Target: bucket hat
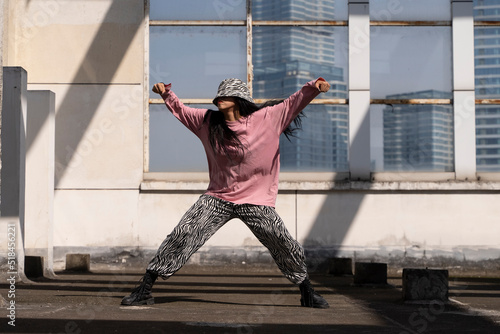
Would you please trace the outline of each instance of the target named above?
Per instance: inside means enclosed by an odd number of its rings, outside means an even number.
[[[222,81],[219,86],[216,97],[213,99],[213,103],[217,106],[216,102],[219,97],[239,97],[248,101],[254,103],[247,85],[239,79],[229,78]]]

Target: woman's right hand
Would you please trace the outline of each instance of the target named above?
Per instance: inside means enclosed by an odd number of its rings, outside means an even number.
[[[157,83],[154,85],[152,90],[153,92],[161,95],[162,94],[166,91],[165,86],[166,85],[162,82],[158,83]]]

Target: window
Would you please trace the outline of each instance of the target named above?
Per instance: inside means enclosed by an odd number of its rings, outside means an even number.
[[[150,10],[149,49],[149,85],[161,81],[172,82],[174,91],[186,104],[201,108],[215,108],[210,102],[223,78],[236,77],[248,82],[254,97],[259,103],[269,99],[283,99],[299,89],[303,84],[320,76],[325,76],[333,86],[328,94],[322,95],[306,108],[302,131],[289,142],[284,136],[281,140],[281,162],[283,171],[307,171],[350,172],[349,159],[351,145],[349,135],[350,101],[348,63],[357,47],[348,44],[349,23],[348,0],[325,0],[314,2],[303,0],[218,0],[214,1],[194,0],[149,0]],[[453,70],[453,52],[462,52],[452,45],[452,5],[458,4],[449,0],[369,0],[370,66],[370,132],[371,172],[455,172],[459,143],[454,143],[460,124],[454,124],[458,107],[454,105]],[[473,8],[475,31],[474,62],[475,69],[476,161],[477,172],[500,172],[500,3],[496,0],[474,0]],[[154,93],[150,97],[148,140],[149,163],[145,170],[152,172],[207,171],[205,156],[199,140],[177,122]]]
[[[453,171],[454,162],[453,145],[453,109],[451,105],[441,105],[431,104],[419,105],[407,104],[405,105],[372,105],[370,112],[371,119],[372,167],[373,172],[395,171],[402,172],[449,172]]]
[[[192,21],[197,20],[217,20],[221,21],[234,20],[245,20],[246,16],[246,0],[217,0],[213,1],[199,0],[186,0],[182,2],[174,0],[150,0],[150,20],[167,20],[171,21],[180,20]]]
[[[371,149],[372,171],[377,172],[397,171],[406,172],[452,172],[454,167],[453,118],[453,109],[451,105],[452,92],[451,43],[451,31],[450,27],[432,26],[401,26],[397,27],[387,26],[374,26],[371,32],[371,97],[377,101],[385,101],[386,105],[372,104],[370,112],[371,122]],[[412,104],[411,101],[417,99],[429,104]],[[409,104],[392,104],[405,99]],[[445,105],[435,104],[434,100],[442,100]]]
[[[475,72],[476,84],[476,156],[477,170],[481,172],[496,172],[500,171],[500,155],[499,151],[500,147],[500,49],[497,47],[500,43],[500,28],[493,23],[483,23],[479,21],[498,21],[500,25],[500,2],[488,0],[479,2],[475,0],[474,13],[476,21],[475,34],[475,62],[476,68]]]
[[[348,145],[347,68],[347,34],[346,21],[333,21],[347,19],[347,0],[326,0],[313,3],[306,1],[253,0],[251,10],[248,14],[245,0],[193,1],[150,0],[150,71],[149,76],[150,86],[159,81],[173,82],[172,88],[184,102],[200,108],[216,108],[210,104],[221,80],[230,77],[248,79],[257,103],[269,99],[283,99],[300,89],[305,83],[320,76],[327,78],[332,85],[330,92],[322,96],[304,110],[307,116],[302,123],[302,129],[290,142],[284,135],[281,141],[281,165],[283,171],[348,171],[347,154]],[[149,112],[149,172],[206,171],[207,167],[201,143],[175,120],[152,92],[150,96],[152,102]],[[252,17],[252,25],[248,26],[246,19],[247,14]],[[331,99],[338,99],[338,104],[331,104]],[[330,99],[327,106],[321,99]]]

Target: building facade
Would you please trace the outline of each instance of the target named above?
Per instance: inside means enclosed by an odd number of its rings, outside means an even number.
[[[497,25],[496,27],[475,27],[475,44],[476,94],[476,99],[500,99],[500,29]],[[500,171],[500,106],[496,105],[478,105],[476,108],[476,130],[477,160],[478,170],[485,171]],[[491,0],[476,0],[474,7],[474,14],[476,21],[500,21],[500,5],[497,1]]]
[[[383,123],[384,171],[427,171],[452,172],[454,167],[453,119],[453,107],[446,105],[411,105],[407,106],[395,105],[385,107],[383,114]],[[416,97],[434,99],[446,98],[449,93],[431,90],[427,91],[393,95],[387,96],[388,99],[412,99]]]

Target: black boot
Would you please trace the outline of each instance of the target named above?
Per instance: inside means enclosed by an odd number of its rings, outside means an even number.
[[[148,270],[144,276],[141,280],[140,285],[135,288],[130,295],[123,298],[121,304],[124,305],[129,306],[146,305],[150,305],[154,304],[154,299],[151,293],[152,287],[154,283],[158,276],[156,273]]]
[[[329,304],[327,303],[325,299],[315,292],[308,278],[306,278],[299,286],[301,294],[301,306],[307,307],[320,308],[329,308]]]

